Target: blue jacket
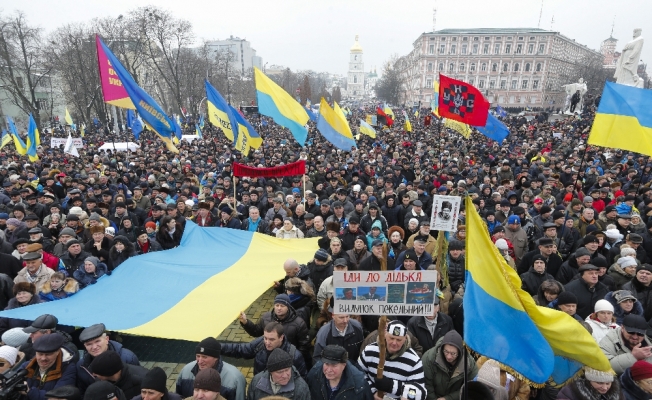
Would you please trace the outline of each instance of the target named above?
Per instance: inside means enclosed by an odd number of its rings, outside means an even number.
[[[313,367],[308,374],[306,381],[310,389],[310,396],[311,400],[373,400],[373,395],[369,386],[365,378],[365,374],[348,361],[339,384],[339,388],[336,394],[331,397],[330,386],[322,371],[323,362],[319,361]]]
[[[227,400],[245,400],[246,383],[245,379],[241,372],[235,367],[225,362],[220,358],[214,367],[220,374],[222,380],[221,385],[220,394]],[[176,393],[185,398],[193,396],[195,375],[200,371],[196,361],[193,362],[186,364],[178,376],[176,384]]]
[[[77,363],[77,385],[82,392],[85,392],[86,388],[96,381],[95,379],[88,369],[94,358],[86,350]],[[132,351],[124,348],[121,343],[109,340],[108,350],[112,350],[119,354],[122,360],[126,364],[140,366],[138,358]]]
[[[267,360],[271,352],[265,348],[263,337],[259,337],[248,343],[227,343],[222,345],[221,354],[235,358],[254,359],[254,375],[264,371],[266,368]],[[301,353],[297,350],[295,346],[289,343],[285,337],[280,348],[290,354],[294,354],[294,359],[293,364],[297,369],[302,377],[306,377],[307,371],[304,358]]]
[[[432,257],[428,253],[424,251],[418,262],[418,266],[423,270],[427,270],[429,266],[433,263]],[[400,270],[403,265],[403,261],[407,250],[400,253],[396,259],[395,266],[396,266],[396,270]]]
[[[97,265],[95,274],[87,273],[83,262],[79,267],[73,274],[74,279],[78,281],[81,289],[82,289],[89,285],[96,283],[98,279],[105,275],[110,275],[107,265],[101,262]]]
[[[31,400],[46,400],[45,393],[56,388],[67,385],[76,385],[76,365],[72,360],[74,356],[64,349],[62,349],[53,366],[48,372],[44,382],[40,381],[39,368],[35,358],[23,364],[22,368],[28,371],[26,382],[29,389],[27,398]]]

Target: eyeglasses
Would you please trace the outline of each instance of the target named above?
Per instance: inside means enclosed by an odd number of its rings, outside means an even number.
[[[443,352],[446,356],[447,355],[454,357],[457,357],[458,355],[458,353],[456,352],[452,352],[447,350],[443,350]]]
[[[641,337],[645,336],[644,334],[636,332],[631,332],[627,331],[628,334],[632,336],[636,336]]]

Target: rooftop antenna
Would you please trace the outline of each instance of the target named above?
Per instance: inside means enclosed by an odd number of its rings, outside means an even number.
[[[612,27],[610,35],[610,38],[613,38],[613,32],[615,24],[615,14],[612,22]]]
[[[541,5],[539,19],[538,23],[537,28],[540,28],[541,21],[543,8],[544,2],[544,0],[542,0],[541,3]]]

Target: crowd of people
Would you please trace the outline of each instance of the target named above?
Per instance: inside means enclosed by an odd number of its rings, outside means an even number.
[[[254,400],[266,398],[315,399],[374,399],[457,400],[465,389],[468,399],[648,399],[652,394],[652,216],[652,164],[648,158],[616,149],[591,148],[586,143],[596,108],[588,105],[580,115],[551,117],[544,113],[503,118],[512,133],[500,144],[475,132],[468,140],[445,128],[423,108],[412,122],[413,132],[405,132],[399,112],[393,126],[380,129],[376,139],[360,136],[357,148],[341,152],[319,135],[311,121],[306,147],[298,146],[287,130],[256,114],[246,116],[264,139],[263,146],[247,155],[236,153],[219,130],[206,125],[202,138],[178,144],[179,154],[170,153],[149,131],[141,133],[137,152],[97,150],[102,143],[133,141],[129,130],[111,134],[99,125],[86,130],[79,158],[47,146],[50,136],[65,136],[62,127],[42,131],[38,162],[30,162],[7,146],[0,150],[0,308],[9,309],[66,298],[108,276],[133,256],[179,247],[186,224],[245,230],[287,239],[318,238],[319,248],[310,260],[288,259],[279,270],[273,309],[252,322],[243,311],[238,320],[253,341],[234,345],[207,338],[196,345],[195,360],[180,371],[175,390],[168,392],[165,372],[157,367],[149,371],[101,324],[80,329],[59,325],[55,315],[45,315],[33,321],[0,317],[0,372],[18,368],[27,370],[25,396],[31,399],[201,399]],[[459,212],[457,232],[444,242],[429,228],[434,195],[469,196],[484,219],[495,246],[521,277],[523,287],[539,305],[565,311],[590,331],[609,360],[616,375],[585,368],[584,374],[562,388],[532,386],[495,360],[465,356],[463,336],[466,228],[464,202]],[[333,272],[395,270],[438,269],[439,280],[433,315],[393,317],[380,335],[378,316],[336,314],[333,309]],[[306,159],[307,175],[264,179],[233,176],[233,162],[253,167],[274,167]],[[221,357],[254,359],[254,378],[248,384],[240,371]],[[363,118],[367,111],[352,108],[351,122]],[[381,375],[379,366],[381,347],[387,350]],[[195,131],[191,116],[186,129]]]

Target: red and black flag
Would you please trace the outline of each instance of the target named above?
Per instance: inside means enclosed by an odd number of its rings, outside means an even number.
[[[392,126],[394,122],[390,115],[386,114],[379,106],[376,110],[377,114],[377,121],[379,125],[382,124],[386,125],[390,127]]]
[[[441,117],[448,118],[474,126],[478,126],[485,127],[490,105],[479,90],[473,86],[465,82],[453,79],[440,74],[439,99],[439,113]]]

